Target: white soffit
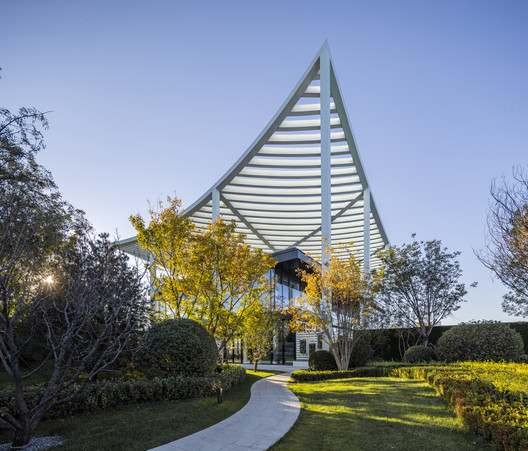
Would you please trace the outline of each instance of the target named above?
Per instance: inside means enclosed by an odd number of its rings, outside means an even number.
[[[249,245],[271,252],[296,247],[314,257],[321,257],[321,119],[319,66],[322,52],[328,48],[326,41],[282,106],[253,143],[232,167],[203,195],[187,209],[186,214],[200,227],[206,227],[213,217],[213,193],[217,190],[219,194],[219,216],[226,220],[235,220],[239,231],[246,234]],[[354,242],[354,251],[359,259],[363,260],[365,239],[363,191],[369,186],[349,122],[332,61],[330,56],[330,96],[331,184],[332,245]],[[370,244],[367,236],[367,250],[370,246],[371,267],[378,266],[377,252],[389,243],[370,190]],[[134,237],[117,243],[128,253],[142,256]]]

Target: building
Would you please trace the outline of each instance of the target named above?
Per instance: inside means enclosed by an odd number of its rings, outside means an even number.
[[[236,221],[238,230],[247,236],[247,241],[251,246],[263,249],[280,257],[291,254],[292,258],[278,261],[276,275],[292,274],[286,268],[303,259],[298,256],[309,254],[314,257],[325,257],[324,250],[333,244],[354,242],[356,257],[368,268],[379,265],[376,252],[388,245],[389,241],[382,224],[351,128],[327,42],[325,42],[287,98],[268,124],[230,169],[187,209],[187,213],[198,226],[205,227],[210,221],[220,218]],[[147,259],[134,237],[118,242],[124,251]],[[296,357],[302,356],[300,339],[296,339]],[[299,290],[288,282],[287,290]]]

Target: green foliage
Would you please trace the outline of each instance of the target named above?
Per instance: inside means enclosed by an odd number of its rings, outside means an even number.
[[[427,345],[433,327],[453,312],[459,309],[467,291],[464,284],[459,282],[462,273],[459,263],[456,259],[460,252],[448,253],[447,248],[443,247],[440,240],[420,241],[415,240],[410,244],[391,248],[385,251],[380,251],[379,256],[384,266],[386,280],[379,286],[384,294],[384,301],[392,315],[388,322],[404,327],[413,327],[417,325],[424,344]]]
[[[454,409],[456,413],[472,431],[493,442],[497,449],[512,450],[528,449],[528,365],[513,363],[467,362],[445,365],[433,364],[415,365],[398,362],[379,362],[369,366],[350,371],[314,371],[302,370],[292,372],[292,379],[298,382],[365,377],[396,377],[426,380]]]
[[[144,219],[138,214],[130,216],[130,220],[137,232],[137,240],[141,247],[147,250],[152,257],[148,267],[153,285],[155,289],[154,300],[165,308],[160,312],[156,312],[157,317],[163,318],[166,311],[168,318],[189,318],[195,311],[195,304],[193,300],[198,289],[196,282],[198,279],[193,272],[193,242],[192,237],[195,230],[195,226],[191,219],[184,215],[180,200],[167,197],[168,206],[164,209],[163,202],[158,202],[159,212],[149,208],[149,213],[151,217],[150,223],[146,225]]]
[[[239,366],[230,366],[219,373],[212,373],[208,376],[192,377],[177,376],[164,378],[155,378],[151,380],[106,380],[89,383],[78,397],[56,407],[46,415],[46,418],[58,418],[85,412],[146,402],[163,401],[173,401],[199,397],[215,396],[217,388],[221,387],[226,390],[244,381],[246,376],[246,370]],[[3,412],[12,413],[16,410],[13,398],[13,390],[0,390],[0,405]],[[27,402],[30,409],[36,405],[42,397],[45,387],[41,385],[27,387]],[[78,390],[79,386],[73,385],[66,392],[72,394]]]
[[[298,296],[286,311],[291,316],[290,325],[293,331],[304,331],[307,327],[318,331],[329,345],[335,357],[338,368],[345,371],[348,367],[350,355],[355,342],[359,336],[358,331],[371,327],[373,322],[379,317],[380,309],[375,299],[374,292],[380,280],[381,274],[373,270],[369,275],[365,275],[363,265],[356,259],[351,242],[347,245],[340,245],[336,248],[331,248],[326,251],[327,262],[313,261],[309,268],[300,270],[299,274],[305,286],[303,296]],[[312,343],[308,350],[312,352]]]
[[[223,351],[229,341],[243,333],[246,320],[252,315],[253,307],[269,294],[270,288],[266,273],[277,264],[274,259],[260,249],[253,249],[246,241],[245,235],[238,232],[236,222],[220,219],[208,224],[206,229],[197,229],[182,209],[180,200],[168,197],[168,207],[159,204],[159,211],[149,210],[150,218],[148,225],[140,215],[134,215],[129,218],[137,231],[139,244],[153,256],[149,267],[156,289],[155,300],[163,306],[166,313],[161,312],[156,315],[162,317],[165,313],[168,317],[189,318],[201,322],[219,344],[219,354]]]
[[[448,401],[458,415],[470,429],[492,441],[497,449],[514,450],[528,449],[528,369],[528,365],[518,364],[476,363],[466,362],[447,366],[412,367],[393,369],[390,376],[399,377],[425,379],[434,387],[436,391]]]
[[[513,329],[520,333],[522,337],[524,345],[525,352],[528,352],[528,322],[514,322],[510,323],[505,323],[507,324]]]
[[[465,428],[452,412],[446,409],[444,400],[439,398],[425,381],[400,380],[393,378],[369,378],[358,380],[333,380],[322,383],[298,383],[290,384],[290,388],[298,398],[302,406],[302,411],[294,426],[278,444],[273,447],[273,451],[337,450],[421,450],[468,451],[492,449],[485,441],[476,437]]]
[[[206,376],[214,371],[218,357],[218,350],[214,339],[201,324],[189,319],[173,319],[154,324],[147,332],[137,356],[137,360],[142,371],[150,378],[158,377],[189,376]]]
[[[498,361],[502,360],[513,361],[521,356],[524,352],[524,347],[521,335],[506,324],[498,322],[475,322],[460,325],[453,327],[444,333],[437,342],[437,350],[438,354],[441,359],[449,362],[462,361],[482,361],[487,360]]]
[[[48,126],[43,114],[34,109],[20,109],[16,115],[0,107],[0,337],[2,364],[17,388],[12,394],[18,410],[14,416],[6,415],[0,410],[2,427],[10,430],[14,446],[26,446],[34,429],[48,410],[64,401],[63,394],[73,397],[77,393],[70,390],[80,373],[86,372],[90,379],[103,369],[112,367],[125,352],[135,351],[144,318],[145,288],[138,273],[127,263],[127,258],[103,235],[93,239],[91,228],[81,213],[63,200],[49,172],[36,162],[35,154],[45,147],[40,129]],[[31,373],[23,364],[37,369],[47,367],[50,371],[49,382],[41,393],[26,389],[26,379]],[[25,407],[28,398],[35,402],[30,412]],[[40,397],[35,401],[36,392]]]
[[[392,376],[392,370],[402,367],[413,367],[432,366],[428,364],[417,365],[403,362],[376,362],[365,366],[347,370],[346,371],[332,370],[299,370],[292,372],[292,379],[299,382],[315,381],[333,379],[343,379],[365,377],[385,377]]]
[[[298,370],[291,373],[291,377],[294,381],[301,382],[320,381],[334,379],[343,379],[363,377],[384,377],[386,372],[383,368],[370,366],[368,367],[361,367],[351,370],[340,371],[338,370],[330,371],[332,370],[322,371],[302,370]]]
[[[274,310],[270,297],[268,297],[254,304],[251,314],[246,319],[244,335],[244,343],[250,351],[250,356],[254,364],[254,371],[257,371],[258,361],[264,357],[273,350],[274,338],[275,332],[279,326],[280,317]]]
[[[432,348],[420,345],[416,345],[411,347],[407,349],[403,357],[403,361],[407,363],[417,363],[424,362],[426,363],[437,359],[434,351]]]
[[[330,351],[326,350],[317,350],[309,355],[309,366],[310,370],[315,371],[325,371],[330,370],[337,371],[337,365],[335,359],[333,355]]]
[[[369,335],[363,333],[356,341],[353,346],[350,358],[348,369],[364,366],[372,359],[373,355],[373,349],[371,344]]]
[[[523,363],[528,364],[528,354],[523,354],[514,359],[515,364],[516,363]]]

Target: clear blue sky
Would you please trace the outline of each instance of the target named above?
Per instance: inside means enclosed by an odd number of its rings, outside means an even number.
[[[409,242],[414,231],[419,239],[441,239],[450,250],[460,250],[465,284],[478,280],[479,286],[469,291],[467,303],[445,324],[476,319],[509,319],[499,308],[504,289],[477,260],[472,251],[483,247],[490,181],[528,161],[528,2],[524,1],[298,1],[96,1],[3,0],[0,5],[0,68],[0,105],[14,110],[21,106],[34,106],[49,113],[51,128],[46,134],[47,148],[40,156],[41,163],[51,170],[65,198],[85,212],[98,231],[128,237],[135,233],[128,221],[129,214],[146,211],[148,203],[176,194],[188,206],[230,167],[276,112],[326,38],[329,44],[358,145],[384,225],[393,244]]]

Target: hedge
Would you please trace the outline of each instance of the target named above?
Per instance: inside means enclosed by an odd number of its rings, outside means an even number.
[[[463,323],[453,327],[443,334],[438,341],[436,350],[441,359],[448,362],[467,361],[515,361],[524,354],[524,346],[521,334],[506,324],[496,321],[475,321],[477,322]]]
[[[417,365],[404,362],[377,362],[366,366],[344,371],[324,371],[298,370],[291,373],[291,379],[297,382],[302,382],[317,381],[333,379],[342,379],[362,377],[389,377],[391,374],[391,370],[402,367],[416,367],[438,365],[438,362],[430,364]]]
[[[221,387],[226,390],[244,381],[246,377],[246,370],[242,367],[233,365],[226,368],[223,372],[201,377],[188,377],[180,376],[165,378],[155,378],[151,380],[108,380],[92,382],[86,385],[81,394],[72,400],[56,407],[49,412],[45,418],[58,418],[89,411],[95,411],[111,407],[115,407],[139,403],[161,401],[173,401],[199,397],[215,396],[217,388]],[[28,387],[24,391],[27,404],[30,409],[38,403],[44,394],[45,386],[42,384]],[[0,390],[0,405],[3,412],[12,413],[16,412],[12,389]],[[78,389],[79,385],[74,385],[61,394],[64,398]]]
[[[352,370],[337,371],[339,370],[331,371],[321,371],[299,370],[291,373],[291,377],[294,381],[299,382],[319,381],[333,379],[342,379],[362,377],[381,377],[386,375],[385,370],[381,367],[372,367],[359,367]]]
[[[396,360],[401,360],[402,356],[399,349],[399,339],[396,329],[378,329],[366,331],[366,335],[369,339],[374,351],[374,358],[381,359],[385,361]],[[513,329],[520,333],[523,339],[525,353],[528,353],[528,322],[509,322],[508,325]],[[437,326],[433,327],[429,339],[429,343],[434,346],[436,345],[438,340],[442,334],[455,326]],[[412,331],[416,329],[403,329],[407,331]]]
[[[489,440],[499,449],[510,450],[528,450],[528,398],[525,384],[520,384],[516,381],[509,387],[505,384],[503,371],[497,371],[494,379],[490,377],[494,367],[508,367],[513,379],[528,378],[528,369],[526,365],[485,363],[478,365],[465,364],[453,365],[449,367],[409,368],[401,367],[391,371],[391,376],[424,379],[452,406],[456,413],[470,429]],[[524,388],[520,391],[512,388],[516,384]],[[492,370],[486,371],[485,365]]]
[[[436,356],[435,352],[431,347],[427,347],[422,345],[416,345],[409,348],[405,352],[402,360],[407,363],[412,363],[414,364],[424,362],[430,362],[436,360]]]
[[[411,365],[400,362],[380,362],[371,366],[349,371],[296,371],[292,373],[292,379],[299,382],[364,377],[395,377],[426,380],[453,408],[456,413],[472,431],[491,441],[497,449],[510,450],[528,450],[528,365],[512,363],[474,362],[465,362],[447,365],[438,363],[425,365]]]

